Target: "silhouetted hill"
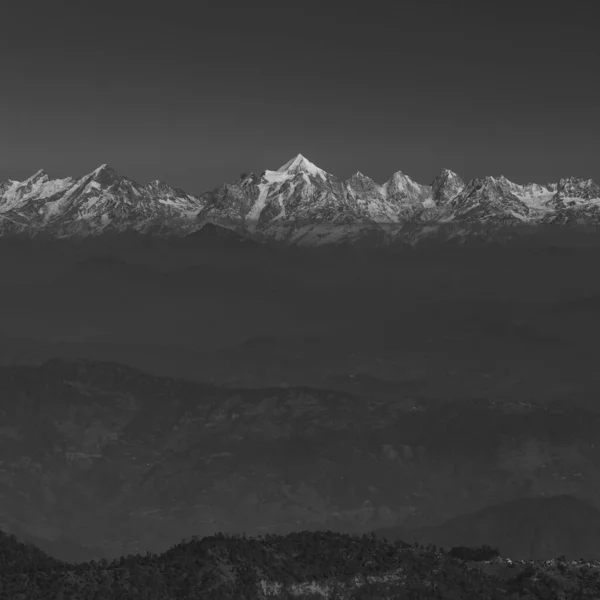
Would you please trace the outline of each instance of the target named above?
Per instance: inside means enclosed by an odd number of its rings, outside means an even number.
[[[60,569],[67,563],[47,554],[33,543],[20,541],[14,533],[6,533],[0,529],[0,582],[3,575],[15,572],[21,572],[34,569],[45,570]],[[0,585],[0,594],[5,592]]]
[[[600,511],[581,499],[563,494],[549,497],[522,498],[488,506],[479,510],[452,518],[440,525],[408,530],[401,528],[382,529],[375,532],[378,536],[385,536],[392,541],[401,538],[411,541],[415,540],[421,544],[435,544],[440,547],[465,546],[475,547],[487,544],[498,547],[502,555],[517,559],[544,560],[563,555],[570,559],[600,560]]]
[[[350,536],[327,531],[299,531],[284,536],[270,535],[258,537],[216,535],[182,541],[161,554],[129,555],[110,561],[92,561],[75,565],[52,560],[34,547],[20,543],[12,536],[0,535],[0,600],[23,600],[81,598],[113,599],[120,598],[152,600],[212,598],[223,600],[298,598],[305,599],[320,597],[330,600],[377,599],[497,600],[559,598],[595,599],[600,589],[598,578],[600,564],[558,561],[546,562],[520,562],[498,557],[485,549],[458,548],[445,553],[431,547],[412,548],[400,543],[390,544],[369,536]]]
[[[37,548],[53,559],[73,563],[77,563],[106,558],[110,558],[104,550],[100,548],[90,548],[70,538],[66,535],[62,535],[55,539],[47,539],[34,535],[25,528],[15,523],[3,522],[2,516],[0,516],[0,531],[6,535],[10,535],[20,540],[27,540],[27,544]]]

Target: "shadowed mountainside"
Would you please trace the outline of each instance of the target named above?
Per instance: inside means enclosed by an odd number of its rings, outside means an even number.
[[[456,547],[446,553],[433,547],[411,547],[401,542],[391,544],[371,536],[352,536],[326,531],[301,531],[284,536],[270,535],[257,537],[218,535],[182,541],[161,554],[129,555],[112,561],[86,562],[75,565],[57,561],[31,545],[19,542],[17,538],[0,533],[0,600],[26,599],[78,597],[109,598],[123,597],[163,600],[167,598],[193,599],[207,597],[223,600],[294,598],[305,599],[318,597],[330,600],[373,599],[422,599],[507,600],[517,597],[591,600],[598,595],[598,563],[559,559],[543,562],[516,561],[498,556],[498,550],[487,546],[476,548]]]
[[[120,364],[52,360],[39,367],[0,367],[0,392],[4,400],[0,418],[2,527],[54,542],[77,543],[100,551],[110,557],[147,548],[157,552],[190,533],[206,536],[217,531],[286,533],[301,528],[359,532],[400,525],[415,530],[501,501],[570,493],[595,504],[599,489],[597,436],[600,415],[591,409],[557,402],[525,405],[474,399],[441,403],[411,394],[391,400],[309,387],[227,388],[150,375]]]

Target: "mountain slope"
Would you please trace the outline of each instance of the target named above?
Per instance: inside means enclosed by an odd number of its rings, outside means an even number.
[[[411,218],[426,208],[433,206],[430,186],[422,186],[400,172],[395,173],[389,181],[381,185],[359,172],[345,182],[317,167],[300,154],[276,171],[265,171],[260,177],[252,175],[234,185],[226,185],[206,196],[207,203],[198,218],[247,230],[262,237],[305,245],[317,245],[375,236],[380,243],[385,240],[387,226],[398,225],[402,219]]]
[[[360,172],[344,181],[318,167],[299,153],[276,170],[266,170],[260,175],[251,174],[196,197],[156,180],[142,186],[120,175],[104,164],[85,177],[52,180],[41,170],[23,182],[9,180],[0,184],[0,234],[48,235],[62,237],[95,235],[108,232],[134,231],[161,235],[188,235],[210,223],[229,229],[243,238],[307,246],[353,242],[384,244],[396,241],[414,243],[433,237],[443,240],[476,238],[501,240],[519,235],[522,226],[585,226],[595,228],[600,222],[600,187],[591,180],[569,177],[550,184],[516,184],[503,176],[478,178],[466,183],[454,172],[444,168],[429,186],[418,183],[399,170],[386,183],[379,184]]]
[[[0,186],[0,234],[46,231],[60,237],[101,233],[112,230],[121,231],[130,229],[142,232],[149,232],[175,226],[185,227],[195,217],[201,206],[198,199],[160,182],[152,182],[143,186],[119,175],[109,165],[102,165],[91,173],[77,180],[70,178],[59,180],[50,180],[44,172],[40,171],[22,183],[12,182]]]
[[[598,414],[584,408],[531,406],[519,407],[479,401],[415,407],[414,392],[400,390],[388,400],[346,392],[295,386],[256,389],[220,387],[170,378],[154,377],[117,363],[51,360],[38,367],[0,367],[0,392],[5,400],[0,416],[0,529],[17,532],[66,548],[78,545],[112,556],[145,549],[160,550],[189,534],[209,535],[219,531],[258,533],[285,533],[300,529],[324,529],[357,533],[399,525],[414,530],[496,502],[521,498],[527,484],[531,494],[577,492],[577,496],[596,503],[598,455],[593,446],[600,423]]]
[[[483,600],[500,600],[516,598],[575,598],[590,600],[598,597],[598,564],[581,561],[518,561],[498,556],[494,549],[455,549],[443,553],[432,548],[413,548],[400,543],[390,544],[369,536],[340,535],[330,531],[302,531],[285,536],[270,535],[258,537],[218,535],[181,541],[162,554],[130,555],[113,561],[87,562],[77,564],[57,563],[10,537],[0,534],[0,553],[7,563],[0,573],[0,600],[13,600],[17,598],[111,597],[144,598],[148,600],[213,598],[226,600],[242,598],[292,598],[305,599],[317,597],[344,600],[359,598],[397,599],[402,598],[438,599],[443,598],[459,598]]]
[[[457,516],[439,525],[419,528],[411,531],[401,528],[382,529],[375,533],[391,540],[400,539],[447,548],[455,546],[477,547],[486,544],[499,548],[502,555],[521,560],[538,559],[548,560],[563,555],[572,561],[581,557],[600,560],[600,511],[578,498],[565,494],[553,496],[543,496],[517,499],[487,506],[474,512]]]

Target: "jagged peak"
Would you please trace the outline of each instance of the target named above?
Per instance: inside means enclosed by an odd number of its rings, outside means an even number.
[[[344,183],[349,186],[357,186],[362,187],[366,184],[368,186],[373,184],[379,187],[383,187],[368,176],[359,171],[350,176]]]
[[[490,174],[486,176],[472,179],[469,185],[476,186],[495,186],[499,183],[502,183],[502,179],[498,177],[491,176]]]
[[[95,176],[99,175],[103,173],[107,173],[116,174],[116,171],[109,165],[105,163],[106,164],[102,164],[98,167],[92,172],[92,175]]]
[[[528,182],[522,187],[529,188],[548,188],[556,185],[556,182],[554,182],[542,184],[535,182]]]
[[[114,168],[107,164],[102,164],[91,173],[83,178],[88,181],[94,181],[103,186],[110,186],[124,179],[123,177],[116,172]]]
[[[520,185],[518,184],[517,184],[502,174],[497,178],[498,180],[504,183],[508,183],[512,185]]]
[[[459,178],[459,175],[455,172],[447,168],[443,168],[440,173],[441,177],[452,178]]]
[[[570,184],[583,185],[587,187],[594,183],[591,178],[587,179],[579,177],[574,176],[570,176],[565,178],[560,178],[558,182],[559,185]]]
[[[490,177],[476,177],[468,181],[467,185],[465,186],[465,190],[470,190],[477,187],[480,187],[489,183],[490,181]]]
[[[591,179],[586,179],[578,177],[570,177],[566,178],[561,178],[557,183],[555,189],[558,194],[582,194],[585,196],[593,195],[595,197],[600,197],[600,186]]]
[[[464,186],[464,182],[458,174],[451,170],[444,167],[435,178],[432,183],[432,187],[439,187],[445,185],[450,182],[458,182]]]
[[[477,191],[483,189],[497,193],[518,193],[518,190],[524,190],[524,187],[509,180],[504,175],[496,176],[487,175],[487,176],[471,179],[463,189],[462,195],[469,194]]]
[[[37,171],[23,182],[23,183],[27,183],[40,179],[44,177],[48,177],[47,174],[44,169],[40,169]]]
[[[297,168],[303,166],[307,164],[312,164],[301,154],[297,154],[296,156],[289,160],[282,166],[276,171],[281,172],[286,171],[293,168]]]
[[[175,189],[170,186],[170,185],[163,181],[158,179],[156,179],[149,182],[144,186],[147,188],[170,189]]]
[[[433,181],[431,185],[432,192],[434,199],[446,202],[466,188],[465,183],[459,175],[449,169],[443,168]]]
[[[497,179],[498,182],[504,185],[513,186],[517,186],[517,184],[516,184],[507,178],[502,174]]]
[[[390,181],[399,181],[399,180],[408,182],[417,185],[421,185],[404,172],[399,170],[393,173],[391,179],[390,177]]]
[[[360,171],[357,171],[356,173],[352,175],[350,179],[361,179],[372,180],[372,178],[364,174]]]
[[[287,162],[275,172],[282,173],[294,173],[303,172],[320,177],[325,178],[326,174],[325,172],[307,159],[302,154],[298,154]]]
[[[415,185],[421,185],[416,182],[408,175],[401,171],[397,171],[392,174],[392,176],[388,182],[388,184],[392,182],[397,182],[395,183],[401,182],[410,184]]]

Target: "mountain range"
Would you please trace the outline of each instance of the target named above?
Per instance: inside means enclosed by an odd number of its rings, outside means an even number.
[[[299,154],[276,170],[266,170],[261,174],[244,174],[238,181],[195,196],[157,180],[141,185],[121,175],[105,163],[82,178],[51,179],[42,169],[22,182],[10,180],[0,183],[0,235],[20,234],[64,238],[73,238],[110,232],[135,231],[148,234],[187,236],[211,224],[229,229],[246,238],[307,246],[365,241],[379,245],[400,241],[413,244],[424,239],[453,239],[480,238],[502,240],[521,232],[541,231],[543,227],[574,225],[595,229],[600,222],[600,186],[592,180],[572,177],[545,184],[531,183],[519,185],[502,176],[477,178],[466,183],[453,171],[444,168],[429,186],[418,183],[399,170],[383,185],[359,172],[345,181],[326,172]]]

